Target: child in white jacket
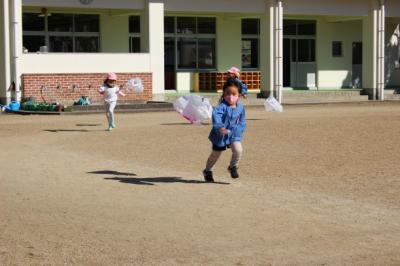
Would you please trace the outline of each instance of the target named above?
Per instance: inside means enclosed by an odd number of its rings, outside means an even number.
[[[106,80],[105,80],[103,85],[99,88],[99,93],[103,95],[105,104],[107,120],[108,120],[108,131],[112,131],[112,129],[116,127],[115,123],[114,110],[116,106],[118,98],[118,95],[125,96],[125,95],[116,84],[117,79],[117,75],[114,73],[108,73]]]

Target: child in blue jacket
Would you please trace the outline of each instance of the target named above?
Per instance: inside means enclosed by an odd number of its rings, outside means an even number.
[[[227,70],[228,76],[227,81],[231,80],[232,79],[238,82],[241,93],[240,93],[245,99],[247,96],[248,92],[248,88],[246,84],[240,79],[240,69],[234,66]]]
[[[213,168],[224,150],[228,148],[232,148],[232,156],[230,164],[228,168],[232,178],[239,178],[238,169],[239,162],[241,158],[243,150],[241,142],[246,126],[245,110],[243,105],[238,101],[241,93],[240,84],[234,80],[229,80],[224,84],[223,93],[219,105],[214,108],[212,116],[213,126],[208,138],[212,143],[212,151],[207,161],[206,167],[203,172],[204,178],[206,182],[214,182],[213,175]]]

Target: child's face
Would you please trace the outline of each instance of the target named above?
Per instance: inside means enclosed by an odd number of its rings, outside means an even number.
[[[110,87],[114,87],[116,83],[116,81],[114,80],[108,80],[107,83],[109,86]]]
[[[236,86],[232,86],[227,88],[224,94],[224,100],[230,105],[236,105],[237,102],[239,98],[239,90]]]

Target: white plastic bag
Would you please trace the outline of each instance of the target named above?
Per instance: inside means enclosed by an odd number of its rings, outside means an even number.
[[[201,97],[197,95],[189,95],[185,96],[180,96],[174,103],[174,107],[177,112],[186,119],[190,122],[194,124],[200,124],[208,120],[212,117],[212,107],[208,99]]]
[[[279,112],[283,112],[283,108],[281,104],[271,95],[265,100],[264,104],[266,111]]]
[[[133,78],[129,80],[128,80],[127,84],[128,90],[132,91],[136,93],[142,93],[144,91],[144,87],[141,79],[139,78]]]

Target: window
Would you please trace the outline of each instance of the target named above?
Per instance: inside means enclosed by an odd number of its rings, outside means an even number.
[[[63,52],[67,53],[74,52],[91,53],[100,51],[99,43],[99,15],[81,14],[68,14],[54,13],[50,16],[44,17],[37,13],[23,13],[23,46],[30,52],[38,52],[42,46],[48,47],[48,52]]]
[[[141,47],[140,42],[141,44],[140,27],[141,27],[140,22],[140,16],[130,16],[129,19],[129,33],[130,31],[129,41],[130,53],[140,53],[141,51]]]
[[[312,20],[284,20],[283,23],[283,29],[284,35],[294,35],[292,36],[299,35],[305,35],[312,36],[316,35],[316,22]]]
[[[215,69],[216,47],[215,35],[216,31],[216,19],[212,17],[164,17],[165,40],[168,41],[168,50],[166,50],[166,58],[168,58],[168,62],[177,62],[176,68],[179,69],[191,70],[200,69]],[[176,60],[172,59],[176,56]]]
[[[333,41],[332,44],[332,56],[335,57],[342,57],[343,55],[342,46],[342,42],[340,41]]]
[[[242,19],[242,28],[241,33],[242,31],[242,69],[255,69],[259,68],[259,49],[260,27],[260,19]]]
[[[291,53],[292,59],[291,57],[291,62],[315,62],[315,39],[293,39],[295,38],[291,39]]]

